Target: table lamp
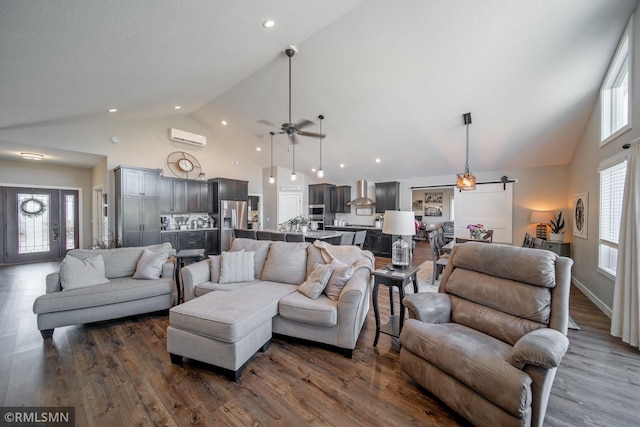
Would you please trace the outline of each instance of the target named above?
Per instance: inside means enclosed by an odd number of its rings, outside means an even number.
[[[554,217],[551,211],[532,211],[530,221],[532,223],[537,223],[536,233],[536,237],[545,240],[547,239],[547,226]]]
[[[382,233],[392,235],[397,235],[398,239],[392,244],[392,267],[401,269],[408,267],[410,263],[410,251],[409,244],[401,238],[405,235],[415,235],[414,213],[410,211],[398,211],[386,210],[384,216],[384,223]]]

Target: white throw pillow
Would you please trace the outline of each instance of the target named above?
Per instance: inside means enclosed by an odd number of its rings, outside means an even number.
[[[324,264],[316,263],[305,281],[298,286],[297,290],[308,297],[312,299],[318,298],[325,288],[333,271],[333,267],[328,264]]]
[[[159,279],[162,272],[163,265],[167,262],[168,256],[165,252],[154,252],[145,248],[140,257],[136,266],[136,270],[132,277],[135,279]]]
[[[333,266],[333,272],[324,291],[327,296],[334,301],[338,300],[343,289],[346,284],[353,275],[354,273],[354,269],[353,265],[349,265],[342,262],[335,258],[334,258],[329,265]]]
[[[218,283],[235,283],[253,281],[255,274],[255,252],[247,251],[240,251],[236,252],[223,252],[221,256],[220,278]]]
[[[72,256],[68,255],[63,259],[60,268],[60,276],[61,286],[63,290],[67,290],[104,284],[109,282],[105,275],[105,265],[102,256],[98,255],[81,260]]]

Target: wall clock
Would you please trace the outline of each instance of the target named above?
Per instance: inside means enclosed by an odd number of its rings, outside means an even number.
[[[192,155],[188,153],[180,151],[177,151],[170,154],[167,159],[167,165],[169,169],[176,177],[186,179],[195,179],[199,177],[201,173],[201,166],[197,159]]]

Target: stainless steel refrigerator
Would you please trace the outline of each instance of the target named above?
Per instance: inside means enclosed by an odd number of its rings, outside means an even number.
[[[220,251],[228,251],[231,246],[231,242],[233,238],[233,228],[247,228],[247,217],[248,213],[246,201],[240,201],[222,200],[220,203]]]

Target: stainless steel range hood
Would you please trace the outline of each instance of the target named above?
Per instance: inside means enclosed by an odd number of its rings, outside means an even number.
[[[367,197],[367,189],[368,185],[366,180],[358,180],[357,183],[357,198],[347,203],[347,205],[354,206],[370,206],[375,204],[375,201]]]

